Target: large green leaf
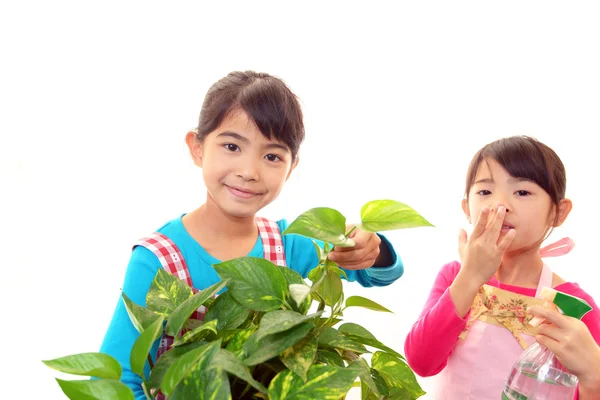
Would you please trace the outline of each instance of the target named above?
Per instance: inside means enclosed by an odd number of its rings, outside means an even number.
[[[220,331],[238,328],[248,318],[250,311],[239,303],[231,296],[230,292],[225,292],[218,296],[216,300],[208,310],[203,321],[208,322],[212,320],[217,320],[217,330]]]
[[[206,369],[219,349],[221,344],[220,340],[212,342],[208,343],[188,352],[176,360],[168,369],[164,376],[161,386],[161,390],[166,396],[170,396],[178,385],[187,377],[187,384],[191,385],[198,377],[196,372]]]
[[[217,334],[216,325],[217,327],[217,320],[213,320],[208,322],[186,333],[181,337],[177,339],[173,342],[173,346],[178,346],[189,343],[199,341],[207,337],[211,333]]]
[[[369,309],[376,311],[388,312],[393,313],[392,311],[367,298],[359,296],[352,296],[347,298],[345,302],[345,307],[361,307]]]
[[[291,234],[297,234],[330,243],[337,246],[344,247],[351,247],[355,244],[353,240],[345,237],[346,219],[339,211],[330,208],[322,207],[311,209],[297,217],[284,231],[282,235]]]
[[[362,344],[355,342],[344,335],[334,328],[326,327],[319,332],[318,341],[320,347],[326,347],[338,349],[343,350],[348,350],[360,354],[369,352]]]
[[[175,389],[170,399],[173,400],[231,400],[231,395],[230,386],[227,373],[222,368],[212,368],[206,369],[206,367],[199,364],[195,364],[189,373]]]
[[[257,330],[257,326],[253,325],[248,328],[237,333],[228,343],[226,349],[228,350],[241,360],[245,354],[244,349],[244,345],[247,339]]]
[[[191,351],[207,343],[205,342],[199,341],[176,347],[173,347],[169,350],[161,355],[152,369],[148,383],[148,388],[159,388],[166,372],[174,362],[176,362],[178,358]]]
[[[203,303],[221,290],[227,283],[227,281],[220,281],[205,289],[200,291],[182,303],[172,312],[167,321],[166,328],[167,335],[176,336],[180,331],[193,312],[199,308]]]
[[[146,297],[146,306],[150,310],[166,316],[170,314],[182,303],[193,295],[192,289],[188,286],[186,282],[172,275],[161,268],[158,271],[152,282],[151,286]]]
[[[136,340],[131,351],[130,358],[131,370],[135,373],[141,376],[144,376],[144,368],[148,355],[153,344],[161,335],[163,331],[164,316],[160,316],[156,321],[140,334],[140,335]]]
[[[51,360],[43,360],[42,362],[49,367],[62,372],[77,375],[90,376],[105,379],[112,379],[119,380],[121,376],[122,370],[121,366],[118,361],[109,355],[102,353],[82,353],[71,355]]]
[[[142,332],[158,319],[159,316],[160,315],[144,307],[140,306],[136,304],[127,297],[123,291],[122,295],[127,312],[131,321],[134,326],[140,333]]]
[[[215,355],[212,362],[212,366],[221,368],[233,375],[247,382],[260,392],[267,394],[267,389],[259,382],[254,379],[246,367],[234,354],[227,350],[223,349],[220,349]]]
[[[376,232],[399,229],[412,228],[426,226],[434,226],[408,205],[392,200],[377,200],[366,203],[362,208],[361,213],[362,229],[367,231]]]
[[[258,331],[257,330],[255,340],[260,341],[266,336],[285,331],[303,323],[319,317],[324,312],[322,311],[308,315],[303,315],[295,311],[283,310],[277,310],[265,314],[261,319]]]
[[[279,355],[287,348],[294,345],[306,336],[314,326],[311,322],[307,322],[296,326],[286,331],[264,337],[260,341],[256,340],[256,332],[248,338],[244,345],[244,349],[246,353],[246,357],[243,362],[249,366],[256,365]]]
[[[391,354],[399,358],[405,360],[404,356],[380,342],[367,330],[361,326],[357,324],[353,323],[345,323],[338,328],[338,331],[342,333],[347,337],[353,341],[359,343],[373,347],[382,350]]]
[[[134,400],[134,395],[131,389],[123,383],[117,380],[73,380],[69,381],[55,378],[64,393],[69,399],[76,400],[103,400],[107,399],[116,400]]]
[[[309,400],[318,399],[337,400],[344,396],[350,389],[358,374],[358,370],[351,368],[341,368],[333,366],[317,365],[312,365],[308,372],[308,378],[306,383],[290,370],[285,370],[279,373],[271,382],[269,386],[269,400]]]
[[[345,363],[343,359],[338,352],[330,350],[322,349],[318,349],[317,354],[317,362],[322,363],[329,365],[333,365],[341,367],[345,367]]]
[[[280,357],[280,359],[288,369],[292,371],[297,375],[306,383],[307,378],[307,372],[309,368],[315,361],[317,350],[317,341],[315,337],[309,335],[291,347],[283,351]]]
[[[376,369],[386,382],[389,387],[402,388],[409,392],[413,400],[425,394],[416,379],[414,373],[406,363],[400,359],[390,354],[383,352],[374,352],[371,362],[372,368]]]
[[[343,293],[343,286],[340,275],[336,271],[332,270],[328,270],[325,277],[317,289],[317,293],[321,295],[325,301],[326,305],[333,307],[340,299]]]
[[[280,270],[283,274],[287,282],[288,290],[286,293],[286,300],[294,309],[302,314],[306,314],[306,313],[310,308],[312,301],[309,295],[300,302],[300,304],[297,304],[292,295],[291,290],[289,287],[291,285],[306,285],[306,283],[300,274],[290,268],[279,266]]]
[[[285,301],[287,289],[286,279],[278,266],[262,258],[250,257],[242,257],[213,265],[222,280],[229,279],[228,290],[233,298],[238,302],[247,308],[257,311],[271,311],[280,308]]]

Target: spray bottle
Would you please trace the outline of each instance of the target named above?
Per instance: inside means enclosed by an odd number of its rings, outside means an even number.
[[[550,350],[535,342],[524,351],[514,366],[506,382],[502,396],[502,400],[573,400],[577,389],[578,378],[567,370]],[[591,306],[584,300],[547,287],[544,287],[541,294],[545,301],[545,306],[554,308],[563,314],[579,319],[592,310]],[[537,326],[544,320],[540,318],[535,318],[530,321],[530,325]]]

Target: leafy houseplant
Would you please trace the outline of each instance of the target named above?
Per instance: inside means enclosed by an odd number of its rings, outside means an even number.
[[[185,283],[161,269],[157,272],[147,296],[147,307],[141,307],[122,294],[131,320],[140,333],[131,351],[130,361],[133,372],[141,376],[146,397],[153,400],[159,391],[169,399],[343,399],[352,387],[360,385],[363,399],[416,399],[424,394],[403,356],[380,342],[366,328],[354,323],[342,323],[343,311],[350,307],[363,307],[371,310],[389,312],[386,308],[366,298],[358,296],[344,297],[341,277],[346,273],[327,257],[334,246],[354,246],[344,216],[336,210],[328,208],[315,208],[306,212],[293,221],[283,234],[298,234],[325,242],[322,249],[314,240],[319,262],[308,274],[311,286],[295,271],[258,258],[242,257],[213,265],[222,281],[195,294]],[[69,399],[134,399],[133,392],[120,381],[121,366],[113,357],[101,353],[82,353],[45,361],[46,365],[62,372],[98,378],[91,380],[56,380]],[[361,210],[361,229],[373,232],[432,225],[410,207],[391,199],[368,202]],[[173,347],[161,356],[154,365],[149,355],[152,345],[164,331],[174,337]],[[189,319],[193,312],[202,305],[208,308],[204,321]],[[376,349],[369,363],[362,355],[372,352],[368,348]],[[143,373],[147,362],[152,371],[147,379]],[[214,296],[226,286],[228,290],[218,297]]]

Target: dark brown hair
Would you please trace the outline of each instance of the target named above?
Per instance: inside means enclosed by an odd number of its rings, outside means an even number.
[[[512,177],[527,179],[535,183],[548,193],[554,205],[558,206],[560,201],[565,198],[566,186],[566,174],[564,166],[557,154],[548,146],[529,136],[514,136],[494,141],[486,145],[477,152],[471,161],[466,178],[465,195],[467,199],[470,190],[475,180],[477,172],[481,164],[487,158],[491,158],[498,162]]]
[[[297,98],[282,80],[269,74],[250,71],[233,71],[212,85],[207,92],[200,113],[197,134],[198,140],[202,141],[210,132],[214,131],[231,112],[244,111],[267,139],[273,139],[281,142],[288,146],[295,160],[298,153],[300,145],[305,136],[302,111]]]

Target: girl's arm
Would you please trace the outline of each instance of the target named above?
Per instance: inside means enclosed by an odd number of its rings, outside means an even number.
[[[458,340],[458,337],[465,327],[467,315],[459,316],[450,295],[450,286],[460,269],[460,264],[455,261],[444,266],[438,274],[424,308],[418,320],[411,329],[405,341],[404,351],[408,362],[412,369],[419,375],[424,377],[436,375],[446,366],[448,358],[452,352]]]

